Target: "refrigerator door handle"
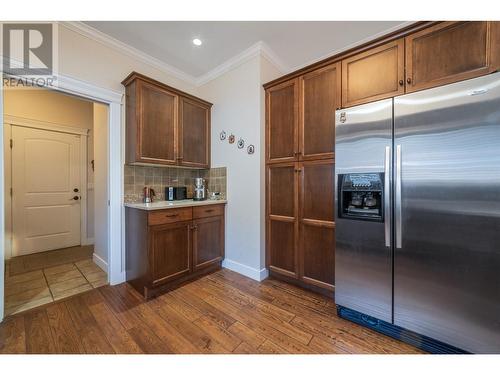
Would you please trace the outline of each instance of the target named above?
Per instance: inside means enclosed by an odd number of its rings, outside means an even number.
[[[402,248],[402,219],[401,196],[401,145],[397,145],[396,150],[396,173],[395,180],[396,178],[395,189],[395,221],[396,243],[396,248]]]
[[[391,151],[389,146],[385,146],[384,171],[384,214],[385,218],[384,222],[385,226],[385,246],[390,248],[391,244],[391,228],[390,197],[390,165]]]

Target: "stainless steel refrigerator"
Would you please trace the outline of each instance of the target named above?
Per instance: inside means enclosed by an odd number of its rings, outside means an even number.
[[[383,332],[406,340],[429,351],[448,352],[500,353],[500,72],[482,77],[337,111],[336,116],[336,236],[335,297],[339,315]]]

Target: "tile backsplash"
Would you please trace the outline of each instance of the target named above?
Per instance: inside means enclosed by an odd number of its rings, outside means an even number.
[[[142,202],[143,188],[146,186],[152,187],[155,191],[156,195],[156,200],[164,200],[164,190],[166,186],[186,186],[188,198],[192,197],[194,188],[194,178],[201,177],[205,179],[205,185],[208,189],[210,193],[216,191],[220,192],[223,198],[226,198],[226,193],[227,189],[226,182],[226,167],[212,168],[208,170],[200,170],[179,168],[161,167],[140,166],[124,165],[124,198],[125,202]]]

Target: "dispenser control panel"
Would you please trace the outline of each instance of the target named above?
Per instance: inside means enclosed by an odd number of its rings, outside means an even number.
[[[339,217],[344,218],[357,220],[384,221],[383,203],[384,177],[384,173],[355,173],[351,174],[341,174],[338,181],[339,191],[338,207]]]

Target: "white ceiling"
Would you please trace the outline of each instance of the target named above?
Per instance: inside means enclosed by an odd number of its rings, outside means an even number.
[[[229,22],[215,21],[196,22],[192,21],[101,21],[97,22],[85,22],[85,24],[161,61],[193,77],[200,78],[261,40],[274,52],[275,59],[279,60],[282,70],[291,71],[339,51],[343,50],[404,26],[409,23],[400,21],[335,21],[313,22],[271,21],[234,21]],[[203,40],[203,46],[197,47],[192,44],[193,37]]]

